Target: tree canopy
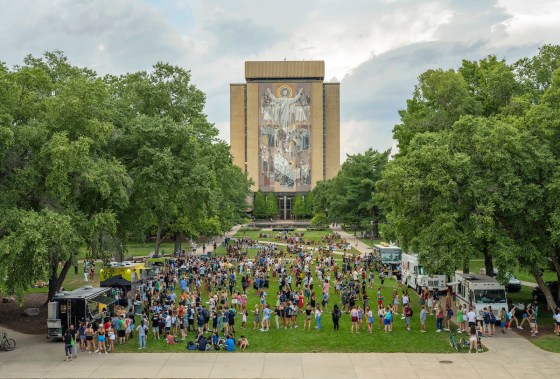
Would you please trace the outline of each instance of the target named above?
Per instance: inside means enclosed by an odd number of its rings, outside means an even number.
[[[49,280],[49,298],[60,289],[68,268],[76,264],[79,250],[84,246],[89,257],[107,260],[117,253],[130,237],[139,236],[151,230],[158,230],[158,247],[163,232],[179,232],[193,236],[223,232],[239,221],[246,209],[245,199],[248,194],[249,180],[232,162],[228,146],[217,138],[217,131],[203,112],[205,95],[191,83],[189,70],[158,62],[151,72],[140,72],[117,76],[99,77],[93,70],[72,66],[62,52],[48,52],[42,57],[26,56],[23,65],[10,68],[0,64],[0,204],[0,272],[7,273],[7,288],[19,295],[37,280]]]
[[[397,241],[405,248],[418,252],[424,265],[433,272],[451,273],[458,269],[468,270],[469,259],[479,255],[484,257],[487,273],[497,266],[500,280],[505,281],[505,274],[516,266],[531,273],[544,291],[549,307],[556,305],[538,272],[552,262],[560,276],[557,214],[560,183],[558,144],[560,89],[560,47],[544,45],[537,56],[520,60],[511,66],[491,55],[477,62],[463,61],[459,70],[430,70],[422,74],[405,110],[401,111],[401,123],[394,128],[394,137],[398,142],[400,151],[388,165],[378,185],[377,197],[387,218],[382,234]]]

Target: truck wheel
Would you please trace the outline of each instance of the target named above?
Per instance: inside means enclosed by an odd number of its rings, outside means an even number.
[[[417,294],[421,295],[421,287],[417,285],[416,290]]]

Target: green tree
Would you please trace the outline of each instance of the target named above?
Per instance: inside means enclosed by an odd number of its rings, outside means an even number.
[[[253,211],[254,216],[259,219],[266,218],[268,215],[267,203],[264,195],[260,189],[256,193],[254,198]]]
[[[37,260],[27,273],[9,276],[7,286],[19,295],[36,280],[49,280],[49,299],[59,290],[71,265],[75,264],[79,248],[84,242],[89,255],[95,258],[107,259],[115,228],[114,215],[128,205],[131,181],[124,166],[109,153],[114,131],[113,118],[113,100],[105,83],[89,70],[71,66],[61,52],[46,53],[42,58],[26,57],[22,66],[17,66],[12,70],[0,69],[1,81],[7,85],[13,95],[2,105],[1,119],[7,121],[1,127],[10,138],[0,160],[1,226],[0,240],[4,245],[13,243],[15,238],[29,225],[24,245],[8,247],[9,259],[0,259],[0,265],[8,272],[7,265],[24,263],[30,253],[37,251]],[[54,226],[58,223],[66,228],[64,233]],[[41,244],[35,244],[36,238],[44,240]]]
[[[350,155],[344,163],[336,177],[331,180],[327,193],[328,209],[329,217],[339,222],[346,223],[353,225],[360,225],[365,219],[368,225],[372,220],[374,223],[374,233],[377,234],[377,226],[382,217],[376,199],[372,196],[376,190],[376,183],[381,178],[381,174],[388,161],[389,151],[381,153],[371,149],[362,154]]]
[[[278,202],[277,198],[274,193],[269,193],[266,199],[266,202],[267,216],[274,219],[278,218]]]
[[[297,219],[301,218],[305,216],[305,205],[304,200],[301,194],[296,194],[293,201],[291,213]]]

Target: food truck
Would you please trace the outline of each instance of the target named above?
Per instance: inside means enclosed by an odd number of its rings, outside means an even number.
[[[401,248],[395,245],[391,245],[384,243],[373,246],[373,255],[377,263],[387,271],[387,274],[390,270],[394,275],[400,275],[399,269],[401,264],[401,260],[402,252]]]
[[[496,279],[486,275],[469,273],[468,274],[460,273],[456,273],[454,282],[448,285],[453,285],[453,289],[460,304],[465,304],[469,307],[474,307],[478,320],[482,320],[482,315],[483,309],[491,306],[496,319],[500,321],[499,312],[502,307],[508,308],[505,286],[498,283]]]
[[[134,291],[142,285],[146,275],[145,268],[146,270],[145,263],[126,261],[122,262],[113,262],[103,267],[100,271],[100,287],[109,287],[119,292],[121,299],[124,298],[129,291]]]
[[[108,315],[112,310],[115,299],[110,296],[111,288],[95,288],[91,286],[85,286],[75,290],[56,293],[52,300],[48,304],[47,336],[52,339],[58,339],[62,338],[66,330],[73,324],[77,330],[80,322],[85,321],[100,323],[104,316]]]
[[[446,291],[446,275],[429,275],[421,264],[419,263],[417,254],[409,253],[402,253],[402,271],[405,285],[414,289],[419,293],[426,287],[431,291],[437,288],[440,291]]]

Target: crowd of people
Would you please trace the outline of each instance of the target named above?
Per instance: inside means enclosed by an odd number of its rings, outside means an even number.
[[[330,315],[334,331],[340,330],[340,321],[344,313],[349,316],[350,333],[373,333],[376,326],[385,333],[392,333],[398,318],[403,320],[402,328],[410,332],[413,313],[410,296],[406,287],[398,285],[387,300],[384,296],[385,271],[376,265],[372,256],[358,256],[344,253],[340,259],[333,254],[333,249],[307,245],[303,240],[294,240],[288,247],[272,243],[261,243],[248,238],[227,241],[227,256],[204,257],[179,251],[161,267],[156,276],[147,280],[144,286],[128,293],[122,308],[105,317],[102,324],[83,322],[77,329],[71,328],[65,337],[66,344],[73,353],[67,353],[68,359],[76,356],[75,341],[79,341],[79,348],[90,353],[107,354],[136,336],[139,350],[146,349],[150,339],[154,341],[164,339],[169,346],[183,342],[188,350],[224,350],[247,349],[250,341],[244,336],[236,337],[240,329],[251,328],[265,333],[272,329],[294,329],[300,327],[305,332],[322,331],[324,315]],[[453,308],[454,300],[450,289],[441,297],[438,290],[431,291],[426,288],[420,296],[419,330],[425,334],[429,315],[435,318],[436,332],[450,331],[454,315],[458,333],[469,333],[475,348],[481,336],[494,336],[496,323],[494,310],[486,308],[479,323],[473,309],[463,306]],[[532,306],[524,312],[521,324],[517,320],[515,308],[499,310],[503,334],[514,325],[521,329],[527,320],[533,334],[538,333],[537,322],[538,309]],[[375,301],[370,300],[367,290],[373,288],[376,274],[379,280]],[[255,257],[249,258],[249,249],[256,249]],[[557,319],[557,334],[560,333],[560,324]],[[330,299],[334,292],[336,302]]]

